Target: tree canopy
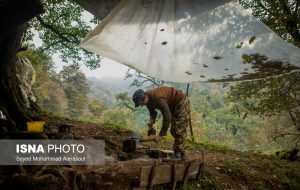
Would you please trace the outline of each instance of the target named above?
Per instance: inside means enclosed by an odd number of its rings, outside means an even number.
[[[259,18],[263,22],[275,32],[285,40],[299,47],[300,47],[300,32],[299,27],[300,23],[300,19],[299,0],[238,0],[244,7],[249,9],[255,17]]]
[[[60,77],[61,83],[65,91],[66,96],[68,99],[68,106],[69,104],[68,115],[72,118],[74,118],[84,113],[85,109],[87,108],[88,102],[87,94],[89,90],[89,88],[86,81],[86,77],[79,69],[79,68],[73,65],[69,65],[71,66],[64,66],[62,71],[59,73]]]
[[[45,11],[43,14],[39,15],[33,19],[30,24],[31,29],[27,35],[27,40],[32,40],[34,30],[37,31],[39,36],[43,42],[40,50],[50,55],[54,55],[52,54],[57,53],[61,56],[60,57],[64,62],[78,65],[83,62],[84,64],[92,69],[96,68],[100,66],[100,57],[92,53],[86,51],[80,48],[76,47],[87,34],[91,29],[91,23],[95,23],[95,19],[92,19],[88,24],[84,17],[85,13],[83,8],[76,4],[72,1],[68,0],[41,0]]]
[[[286,132],[286,130],[277,130],[278,134],[276,138],[279,136],[292,135],[296,143],[300,141],[300,114],[299,110],[300,106],[299,101],[300,86],[299,81],[299,72],[295,72],[287,75],[259,80],[237,83],[236,85],[231,87],[229,94],[229,100],[233,102],[240,102],[246,111],[245,114],[251,113],[263,116],[280,116],[286,119],[284,129],[293,128],[293,132]],[[295,0],[267,0],[263,1],[259,0],[238,0],[245,7],[251,10],[252,14],[257,17],[267,25],[275,32],[285,40],[299,47],[300,47],[300,20],[299,1]],[[281,124],[277,123],[275,128],[279,129]]]

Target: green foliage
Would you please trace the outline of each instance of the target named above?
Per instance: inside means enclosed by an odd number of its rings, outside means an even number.
[[[123,110],[116,108],[112,109],[109,109],[104,111],[101,116],[101,122],[110,126],[113,128],[118,131],[123,131],[126,129],[132,129],[135,125],[134,120],[134,116],[132,112],[130,110],[126,109],[121,109]]]
[[[29,60],[34,67],[39,66],[40,66],[43,71],[47,73],[44,74],[54,75],[55,71],[54,70],[54,64],[50,56],[39,49],[37,49],[30,47],[29,49],[25,51],[21,51],[18,55]]]
[[[203,117],[205,118],[212,110],[217,109],[223,107],[222,98],[220,94],[212,94],[215,92],[211,86],[207,84],[206,84],[202,86],[197,86],[196,88],[192,88],[190,91],[190,94],[189,98],[193,105],[194,110],[203,113]]]
[[[248,54],[243,54],[242,56],[243,62],[248,63],[252,62],[251,61],[251,56]]]
[[[226,92],[229,90],[229,86],[221,84],[204,84],[198,85],[196,84],[191,87],[189,99],[191,103],[192,113],[192,122],[195,138],[197,142],[213,144],[218,144],[224,146],[231,147],[229,148],[243,151],[251,149],[255,150],[264,148],[263,146],[269,147],[264,150],[268,150],[271,145],[268,141],[267,134],[265,127],[267,122],[260,118],[249,113],[244,104],[239,102],[232,102],[227,100]]]
[[[229,96],[230,100],[234,102],[236,101],[243,105],[249,112],[262,116],[272,116],[277,119],[280,118],[280,123],[284,123],[283,131],[280,125],[282,124],[273,124],[278,126],[273,128],[275,133],[274,138],[286,136],[284,135],[294,136],[293,139],[296,143],[300,141],[300,133],[299,90],[299,73],[293,73],[288,75],[257,81],[251,81],[238,84],[231,89]],[[286,0],[267,0],[263,1],[257,0],[252,1],[248,0],[237,0],[246,8],[251,10],[252,14],[261,20],[275,32],[285,40],[299,47],[300,47],[300,32],[299,28],[300,24],[300,16],[299,1],[295,0],[288,1]],[[251,62],[254,57],[244,54],[242,57],[245,62]],[[257,59],[267,59],[261,56],[254,59],[257,62],[262,61]],[[278,128],[282,130],[280,135]]]
[[[104,110],[107,109],[106,105],[103,104],[103,103],[96,99],[91,99],[93,100],[89,100],[88,108],[91,113],[93,117],[99,117]]]
[[[43,110],[54,113],[58,115],[62,115],[65,116],[65,114],[68,108],[68,101],[63,88],[62,87],[57,81],[53,80],[49,80],[45,81],[39,81],[35,87],[35,92],[37,99],[38,105],[40,105],[41,106]]]
[[[122,92],[124,93],[120,93],[115,96],[115,98],[117,102],[117,106],[121,108],[125,108],[124,107],[129,109],[133,111],[134,111],[135,107],[134,109],[134,104],[132,100],[128,95],[128,92]]]
[[[226,160],[224,166],[223,165],[225,171],[227,169],[231,171],[230,173],[232,178],[236,174],[243,176],[244,180],[249,186],[250,189],[254,188],[255,189],[274,189],[274,182],[278,184],[278,187],[285,189],[299,189],[299,179],[300,175],[298,171],[297,165],[287,167],[287,165],[281,165],[273,160],[265,156],[251,154],[247,160],[241,159],[230,159]],[[273,172],[274,180],[270,181],[270,176]],[[244,153],[239,154],[243,156],[246,154]]]
[[[84,74],[79,69],[79,68],[73,65],[69,65],[71,66],[64,66],[62,71],[59,73],[62,84],[67,87],[68,86],[72,87],[73,89],[77,91],[81,91],[83,93],[87,93],[89,88],[88,87],[86,83],[86,78]]]
[[[215,144],[215,146],[220,146],[219,151],[225,151],[223,147],[229,147],[229,148],[243,151],[248,150],[262,150],[266,152],[271,153],[282,147],[274,142],[269,142],[268,135],[269,131],[265,128],[269,125],[269,121],[252,114],[253,112],[249,111],[247,106],[251,105],[251,102],[247,102],[233,101],[227,98],[226,92],[230,90],[230,85],[218,84],[192,84],[190,90],[190,94],[189,98],[191,103],[192,115],[192,123],[196,141],[204,144]],[[146,125],[149,119],[149,114],[147,108],[133,108],[133,102],[127,93],[121,93],[115,96],[119,109],[128,109],[128,104],[133,112],[134,128],[135,130],[143,135],[146,135],[147,129]],[[157,122],[155,125],[158,132],[161,125],[161,116],[159,113]],[[174,140],[170,135],[167,139]],[[189,147],[191,148],[194,146],[189,143]],[[193,148],[199,148],[197,145]],[[175,87],[181,88],[180,85]]]
[[[101,79],[93,78],[95,77],[93,77],[87,78],[88,82],[87,80],[90,90],[88,96],[93,99],[97,99],[104,103],[106,105],[110,107],[115,107],[117,103],[116,102],[116,95],[120,93],[121,92],[128,92],[129,94],[133,94],[134,90],[134,88],[128,88],[131,83],[131,82],[127,80],[121,80],[117,78],[111,77],[101,77]],[[131,99],[131,97],[128,98]]]
[[[285,40],[294,44],[299,47],[300,45],[300,33],[299,29],[300,23],[300,16],[299,1],[295,0],[263,0],[265,1],[257,0],[238,0],[238,2],[242,4],[245,8],[251,10],[252,14],[257,17],[273,30],[275,32]]]
[[[90,25],[86,24],[86,23],[82,18],[83,13],[83,9],[72,1],[68,0],[42,0],[42,3],[45,10],[45,13],[40,16],[38,16],[30,22],[30,26],[39,33],[39,37],[42,39],[43,43],[41,50],[48,54],[52,55],[55,53],[59,53],[63,61],[67,63],[70,62],[78,65],[82,61],[84,61],[85,65],[91,68],[95,68],[99,67],[100,60],[99,57],[82,49],[76,47],[80,42],[87,34],[91,29]],[[28,33],[29,38],[33,35]]]
[[[299,73],[291,73],[293,74],[262,80],[252,81],[240,83],[234,86],[232,86],[229,95],[229,99],[232,101],[247,101],[246,108],[251,112],[268,116],[273,115],[279,113],[283,111],[287,111],[295,109],[299,106],[299,89],[300,82],[299,77]]]
[[[75,118],[83,114],[87,107],[88,101],[87,92],[88,94],[89,89],[87,84],[85,75],[80,71],[78,67],[77,67],[73,65],[69,66],[64,66],[62,71],[59,74],[62,86],[63,86],[66,96],[68,99],[68,104],[69,108],[68,110],[68,114],[71,118]]]
[[[210,190],[218,190],[223,189],[223,188],[222,184],[217,181],[214,180],[209,173],[205,172],[204,173],[200,178],[199,181],[191,180],[190,180],[181,188],[184,190],[193,190],[197,189]]]
[[[231,87],[229,94],[229,100],[231,101],[243,103],[246,109],[253,114],[257,114],[261,116],[274,116],[279,117],[280,115],[288,121],[285,124],[285,128],[289,128],[290,126],[298,131],[297,133],[291,134],[291,132],[287,133],[283,131],[282,136],[286,135],[295,135],[294,139],[296,142],[299,141],[300,125],[300,114],[299,110],[300,104],[299,105],[300,99],[299,94],[300,90],[300,86],[299,73],[297,72],[291,74],[269,79],[247,82],[239,83],[236,85]],[[279,123],[276,124],[279,128]]]
[[[197,150],[202,149],[202,150],[204,149],[216,151],[224,153],[230,151],[230,149],[228,147],[217,144],[207,143],[202,143],[194,142],[190,140],[188,140],[187,143],[188,148],[193,150]]]
[[[54,71],[52,59],[49,56],[38,49],[29,49],[26,51],[20,52],[18,56],[28,59],[33,66],[35,71],[35,81],[32,87],[33,94],[36,98],[37,103],[44,111],[48,112],[52,112],[58,114],[64,114],[68,107],[67,98],[66,98],[64,90],[57,79]]]

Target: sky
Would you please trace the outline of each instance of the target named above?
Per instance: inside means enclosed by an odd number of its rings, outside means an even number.
[[[103,58],[100,63],[101,67],[94,70],[91,70],[82,64],[80,68],[81,70],[86,76],[87,77],[92,77],[99,78],[99,79],[108,77],[117,78],[124,78],[126,73],[128,69],[128,67],[124,65],[114,61],[107,58]],[[61,61],[63,60],[60,59],[58,54],[56,54],[52,56],[52,59],[55,64],[56,70],[58,72],[63,69],[61,68],[67,64]]]

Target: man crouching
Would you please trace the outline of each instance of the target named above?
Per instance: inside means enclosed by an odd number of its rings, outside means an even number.
[[[171,123],[171,128],[170,132],[174,139],[173,147],[174,151],[173,159],[184,160],[186,159],[184,150],[186,142],[187,134],[187,130],[189,122],[190,117],[190,104],[188,99],[181,90],[176,89],[171,87],[162,86],[145,92],[140,89],[134,92],[132,100],[135,102],[135,107],[142,106],[147,106],[150,114],[150,120],[148,126],[152,127],[155,122],[157,114],[156,109],[161,111],[163,118],[163,122],[161,130],[159,134],[153,138],[157,141],[160,141],[163,136],[166,136],[168,129]]]

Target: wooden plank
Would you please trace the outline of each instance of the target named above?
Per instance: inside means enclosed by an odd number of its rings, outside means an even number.
[[[147,187],[133,187],[133,189],[131,190],[148,190]]]
[[[162,165],[157,168],[158,170],[157,174],[159,174],[155,176],[155,184],[158,184],[171,183],[172,179],[172,165]]]
[[[152,166],[150,175],[149,180],[149,190],[152,190],[154,185],[155,185],[155,178],[157,170],[157,167],[156,162],[154,166]]]
[[[196,163],[198,164],[192,164],[190,168],[190,170],[188,174],[188,177],[195,177],[197,174],[199,170],[199,167],[200,163]]]
[[[152,166],[143,166],[145,167],[141,167],[140,176],[140,187],[144,187],[148,186],[149,182],[150,175]]]
[[[172,150],[159,150],[162,152],[168,154],[173,154],[175,152]]]
[[[163,158],[167,158],[172,157],[170,156],[174,154],[174,151],[170,150],[160,150],[160,157]]]
[[[161,165],[157,165],[155,169],[155,173],[156,173],[153,177],[153,185],[172,183],[173,178],[172,175],[173,168],[173,164],[169,164]],[[149,185],[151,172],[151,166],[143,166],[145,167],[141,167],[140,178],[140,187],[144,187]],[[177,164],[176,173],[177,171],[176,181],[183,181],[187,165],[188,164],[181,163]],[[191,163],[189,170],[187,174],[187,178],[192,177],[196,177],[199,171],[199,167],[200,163]]]

